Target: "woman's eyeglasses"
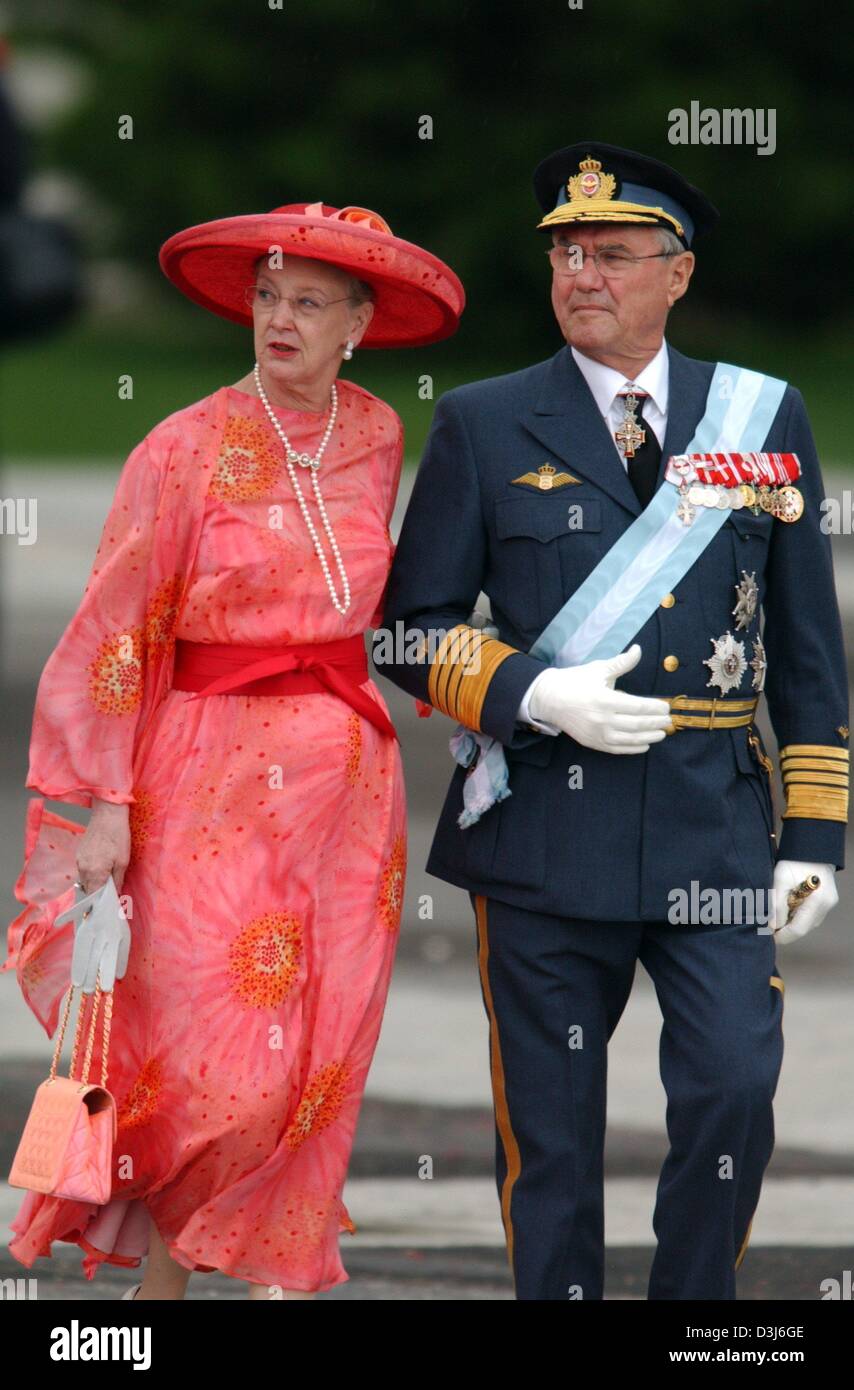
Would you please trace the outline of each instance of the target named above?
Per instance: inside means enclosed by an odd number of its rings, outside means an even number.
[[[344,296],[338,299],[328,300],[306,293],[294,296],[283,296],[273,289],[264,286],[250,285],[244,292],[244,300],[250,308],[257,308],[265,313],[272,313],[283,298],[290,306],[294,318],[309,319],[320,316],[324,310],[334,304],[350,298],[350,296]]]

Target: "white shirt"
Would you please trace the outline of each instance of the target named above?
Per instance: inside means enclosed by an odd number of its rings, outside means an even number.
[[[570,351],[592,394],[597,407],[614,442],[614,447],[623,465],[627,469],[625,454],[613,437],[625,417],[624,403],[619,397],[631,384],[647,393],[649,398],[643,406],[643,424],[651,428],[662,447],[666,431],[669,393],[669,360],[666,342],[663,340],[655,356],[632,381],[617,370],[582,354],[571,346]],[[536,683],[544,673],[540,673],[527,689],[520,704],[516,719],[541,732],[556,735],[561,731],[553,725],[534,719],[528,708],[530,697]]]

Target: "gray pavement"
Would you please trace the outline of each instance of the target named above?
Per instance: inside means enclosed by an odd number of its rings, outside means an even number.
[[[453,767],[446,745],[452,724],[438,714],[419,720],[411,700],[384,681],[380,683],[400,733],[410,804],[409,866],[398,959],[361,1117],[345,1198],[358,1231],[342,1238],[342,1255],[351,1280],[322,1297],[333,1299],[512,1299],[492,1170],[494,1139],[488,1071],[487,1026],[477,976],[473,919],[467,894],[424,873],[432,831]],[[850,873],[841,873],[839,907],[823,926],[796,946],[778,948],[778,964],[786,981],[784,1066],[775,1104],[777,1142],[739,1281],[740,1299],[816,1299],[821,1280],[851,1269],[854,1258],[854,1090],[849,1062],[854,1046],[852,923],[854,896]],[[0,781],[0,872],[7,891],[7,922],[17,910],[11,888],[21,864],[29,726],[37,676],[82,593],[114,486],[115,470],[86,468],[37,472],[29,465],[5,469],[1,496],[39,496],[39,543],[20,547],[7,535],[2,548],[3,760]],[[657,1069],[660,1017],[650,981],[639,968],[632,997],[610,1046],[606,1178],[607,1299],[643,1299],[654,1242],[651,1221],[657,1175],[666,1150],[663,1091]],[[50,1043],[23,1003],[14,979],[0,975],[0,1038],[5,1100],[0,1136],[5,1175],[35,1087],[48,1069]],[[26,1272],[1,1245],[0,1277],[38,1275],[41,1298],[115,1298],[133,1277],[107,1268],[89,1285],[81,1277],[77,1247],[56,1245],[55,1257]],[[854,542],[850,536],[834,539],[834,555],[849,652],[854,652]],[[194,1275],[190,1298],[243,1298],[242,1286],[220,1275]],[[23,1194],[0,1186],[0,1228],[15,1214]],[[841,496],[847,477],[826,473],[827,493]],[[396,535],[412,475],[405,477],[392,530]],[[419,1158],[433,1158],[433,1179],[418,1179]],[[62,806],[62,813],[85,821],[86,811]],[[776,764],[776,749],[767,721],[763,728]],[[427,894],[433,916],[418,915]]]

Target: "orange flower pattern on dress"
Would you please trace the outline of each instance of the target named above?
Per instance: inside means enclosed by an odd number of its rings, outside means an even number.
[[[211,479],[209,494],[222,501],[242,501],[266,496],[277,479],[284,463],[281,445],[274,453],[271,441],[271,427],[235,414],[228,419],[215,472]]]
[[[296,981],[303,952],[303,933],[301,921],[294,913],[278,912],[267,914],[249,923],[239,934],[231,948],[229,969],[232,980],[232,993],[241,1002],[256,1008],[269,1008],[279,1004],[285,999]]]
[[[347,1070],[342,1062],[330,1062],[309,1080],[294,1118],[286,1131],[285,1139],[291,1148],[297,1148],[309,1138],[328,1126],[339,1114],[346,1092]]]
[[[162,1066],[158,1059],[150,1058],[143,1065],[124,1099],[117,1107],[117,1124],[119,1128],[132,1129],[148,1123],[157,1112],[162,1084]],[[111,1029],[111,1052],[112,1054],[113,1034]]]
[[[354,709],[348,717],[347,740],[347,752],[345,770],[349,784],[354,785],[358,775],[361,756],[362,741],[361,736],[361,718]]]
[[[146,612],[144,626],[108,636],[101,643],[94,659],[90,664],[90,697],[97,710],[104,715],[124,715],[134,712],[142,701],[145,665],[149,653],[157,649],[164,656],[168,655],[174,643],[174,636],[183,578],[176,574],[159,586]]]
[[[90,675],[89,693],[96,710],[105,715],[124,715],[134,712],[141,703],[143,693],[144,641],[142,628],[137,628],[128,632],[104,639],[89,669]]]
[[[134,788],[134,800],[129,806],[129,828],[131,840],[132,852],[135,856],[146,843],[157,816],[157,807],[150,793],[146,790],[139,788]]]
[[[395,839],[391,853],[383,870],[377,904],[378,914],[388,931],[393,932],[398,929],[402,913],[406,867],[406,843],[402,835]]]
[[[168,657],[175,642],[175,630],[183,585],[183,576],[177,574],[172,576],[157,588],[146,614],[145,635],[147,654]]]
[[[279,1245],[279,1254],[284,1255],[287,1246],[292,1244],[304,1251],[320,1246],[326,1238],[330,1224],[337,1217],[339,1205],[335,1197],[297,1190],[271,1226],[265,1238],[274,1246]]]

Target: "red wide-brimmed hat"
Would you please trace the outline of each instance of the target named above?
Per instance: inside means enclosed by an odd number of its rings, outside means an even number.
[[[267,213],[235,216],[204,223],[175,233],[160,247],[159,262],[166,276],[190,299],[222,317],[252,327],[254,317],[244,298],[244,289],[254,281],[253,263],[259,256],[280,248],[282,253],[325,261],[371,284],[375,292],[374,313],[359,346],[379,348],[422,345],[446,338],[455,332],[466,300],[461,281],[445,263],[419,246],[393,235],[387,223],[373,211],[353,206],[339,209],[320,203],[296,203],[278,207]]]

